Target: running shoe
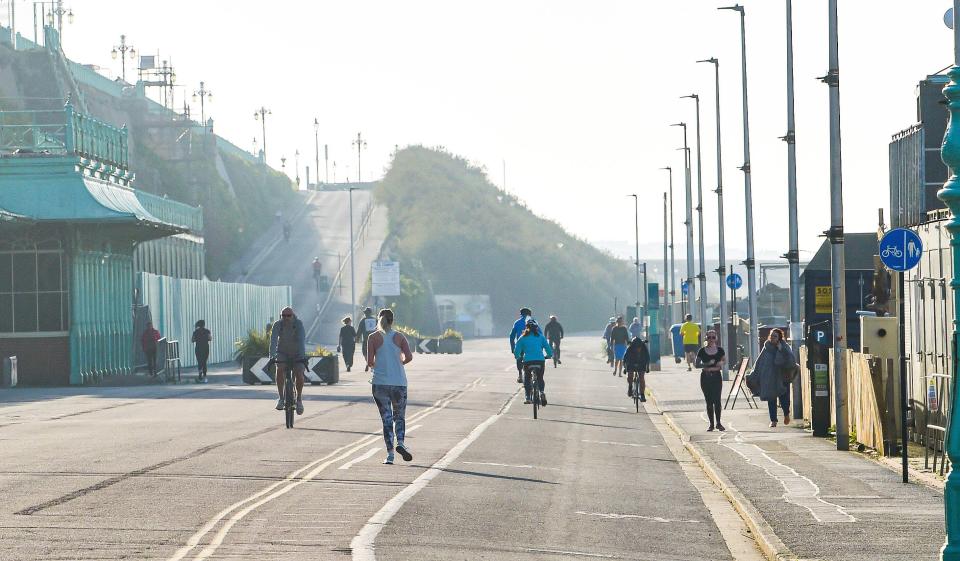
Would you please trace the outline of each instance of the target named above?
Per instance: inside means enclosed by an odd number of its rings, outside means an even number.
[[[297,415],[302,415],[304,411],[304,406],[302,400],[303,399],[298,398],[296,404],[296,411]]]
[[[285,406],[283,398],[281,397],[282,398],[278,398],[276,405],[276,410],[283,410]]]
[[[408,462],[412,461],[413,457],[411,453],[407,450],[402,443],[396,446],[396,452],[400,454],[404,461]]]

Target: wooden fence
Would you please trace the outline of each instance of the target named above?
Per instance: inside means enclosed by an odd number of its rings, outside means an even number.
[[[855,433],[858,442],[883,454],[886,452],[886,442],[896,438],[898,426],[899,399],[895,366],[893,361],[886,361],[847,349],[844,354],[846,368],[847,394],[846,398],[848,422],[851,433]],[[803,393],[803,419],[807,424],[811,421],[811,393],[810,372],[807,366],[807,356],[806,347],[800,347],[801,382]],[[836,426],[835,392],[833,390],[833,356],[831,353],[829,366],[831,388],[830,395],[831,425]]]

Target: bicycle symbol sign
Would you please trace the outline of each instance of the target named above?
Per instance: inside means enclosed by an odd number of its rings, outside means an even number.
[[[909,229],[897,228],[885,234],[881,240],[878,249],[881,260],[890,269],[901,272],[909,270],[918,265],[923,252],[923,245],[918,235]]]

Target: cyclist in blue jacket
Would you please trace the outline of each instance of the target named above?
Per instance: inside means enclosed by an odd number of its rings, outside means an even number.
[[[514,353],[516,341],[523,335],[527,322],[533,319],[531,310],[526,307],[520,308],[520,317],[515,322],[509,336],[511,354]],[[518,358],[517,363],[518,376],[517,383],[522,383],[522,363]]]
[[[524,374],[523,381],[526,399],[525,404],[531,403],[532,391],[539,391],[541,405],[546,405],[544,374],[545,368],[545,360],[552,358],[553,354],[552,348],[542,333],[536,321],[531,318],[527,321],[523,334],[515,343],[514,354],[521,366]],[[530,372],[530,366],[538,366],[537,387],[533,388]]]

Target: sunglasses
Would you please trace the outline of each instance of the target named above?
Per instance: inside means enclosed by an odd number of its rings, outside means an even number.
[[[282,314],[282,317],[287,318],[292,317],[292,314]]]

